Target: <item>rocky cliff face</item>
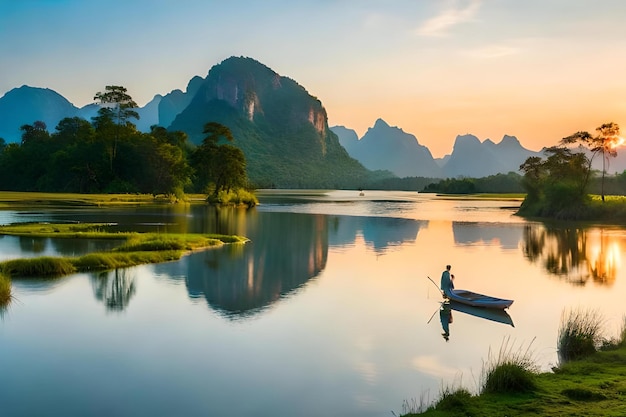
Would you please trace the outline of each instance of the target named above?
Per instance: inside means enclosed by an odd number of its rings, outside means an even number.
[[[262,125],[268,123],[278,130],[292,130],[301,128],[301,124],[307,124],[314,128],[319,136],[319,144],[324,154],[326,150],[327,114],[320,101],[309,95],[304,88],[291,79],[280,75],[264,65],[250,58],[242,58],[232,57],[213,67],[193,99],[190,105],[196,107],[218,100],[226,103],[250,122]]]
[[[290,78],[278,74],[266,66],[250,58],[232,57],[211,68],[189,104],[174,120],[168,129],[185,131],[193,143],[198,144],[203,140],[202,128],[208,122],[218,122],[229,127],[235,139],[235,145],[241,148],[246,156],[249,176],[257,185],[283,187],[357,187],[367,181],[369,173],[361,164],[351,158],[328,127],[326,111],[319,100],[311,95],[300,85]]]

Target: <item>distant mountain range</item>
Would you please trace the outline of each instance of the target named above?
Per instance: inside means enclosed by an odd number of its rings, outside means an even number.
[[[500,173],[516,172],[521,174],[518,167],[530,156],[545,157],[543,150],[535,151],[524,148],[515,136],[505,135],[498,144],[487,138],[481,142],[476,136],[469,134],[456,136],[452,153],[441,158],[433,158],[428,148],[420,144],[414,135],[406,133],[397,127],[391,127],[383,119],[378,119],[373,126],[359,139],[355,131],[344,126],[334,126],[330,128],[338,137],[340,142],[352,157],[360,161],[367,169],[387,170],[400,177],[456,178],[460,177],[479,178]],[[618,152],[617,158],[610,158],[607,173],[620,173],[626,170],[626,152]],[[602,170],[602,156],[596,156],[593,162],[594,169]]]
[[[414,135],[406,133],[397,127],[392,127],[379,118],[362,138],[358,139],[356,132],[343,126],[337,126],[331,128],[338,136],[341,143],[352,157],[360,161],[369,169],[386,169],[401,177],[424,177],[443,178],[470,177],[480,178],[499,173],[518,172],[520,166],[529,156],[542,156],[542,152],[534,152],[524,148],[514,136],[506,136],[497,144],[488,139],[482,142],[474,135],[460,135],[456,137],[452,154],[440,159],[435,159],[427,148],[419,143]]]
[[[211,68],[206,78],[195,76],[188,83],[185,91],[175,90],[162,96],[158,94],[148,103],[137,110],[141,118],[135,122],[138,130],[147,132],[153,124],[186,132],[191,142],[198,144],[203,140],[202,129],[206,122],[215,121],[228,126],[234,134],[235,144],[243,150],[247,160],[249,177],[259,186],[324,188],[361,187],[374,180],[390,176],[439,178],[460,177],[483,177],[499,173],[518,172],[519,166],[530,156],[543,156],[542,151],[536,152],[524,148],[516,137],[505,135],[498,144],[489,139],[482,141],[470,134],[456,136],[452,154],[438,159],[413,135],[380,119],[360,138],[354,130],[344,126],[328,127],[326,111],[320,100],[312,96],[296,81],[278,74],[266,66],[250,58],[231,57]],[[8,91],[0,100],[0,137],[8,143],[21,141],[20,126],[40,120],[46,123],[51,133],[60,120],[66,117],[81,117],[89,120],[96,115],[99,107],[96,103],[78,108],[52,89],[24,86]],[[612,173],[626,171],[626,154],[618,151],[618,158],[611,158],[608,171]],[[601,170],[602,161],[597,156],[593,165]]]
[[[97,115],[100,106],[95,103],[79,108],[75,106],[64,97],[51,89],[34,87],[24,85],[13,89],[0,98],[0,137],[9,143],[22,141],[20,127],[26,124],[31,124],[36,121],[43,121],[50,132],[53,132],[59,121],[68,117],[79,117],[88,120]],[[146,132],[150,130],[150,125],[159,125],[158,114],[158,108],[162,97],[157,95],[143,107],[136,109],[141,118],[134,122],[138,130]]]

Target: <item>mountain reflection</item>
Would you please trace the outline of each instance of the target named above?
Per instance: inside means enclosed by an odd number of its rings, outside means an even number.
[[[108,271],[95,274],[91,276],[91,283],[96,299],[103,302],[108,311],[113,311],[120,312],[126,309],[135,293],[136,289],[135,282],[135,278],[130,269],[116,269],[113,271]]]
[[[610,285],[614,283],[618,270],[621,264],[621,257],[625,243],[625,237],[610,230],[600,229],[591,229],[572,227],[559,227],[536,225],[526,225],[524,229],[524,242],[523,247],[524,255],[532,262],[540,262],[548,273],[561,277],[572,284],[585,285],[590,279],[599,284]]]
[[[487,244],[491,242],[498,242],[503,249],[517,249],[519,244],[522,239],[523,232],[521,226],[513,224],[496,224],[472,222],[461,222],[453,221],[452,226],[453,234],[455,243],[463,245],[483,244]]]
[[[384,218],[265,212],[247,212],[224,210],[217,218],[213,217],[207,219],[213,229],[217,223],[223,233],[233,233],[247,236],[252,240],[244,245],[228,245],[220,249],[195,253],[176,263],[156,265],[156,273],[175,277],[185,277],[189,295],[194,298],[204,298],[212,309],[231,319],[246,318],[265,310],[274,303],[295,293],[309,281],[319,275],[326,266],[329,247],[352,245],[359,236],[363,237],[366,245],[378,253],[383,253],[392,246],[415,240],[422,223],[413,220]],[[204,224],[201,229],[209,228]]]
[[[255,215],[247,217],[246,234],[252,241],[244,245],[231,245],[219,250],[209,250],[187,257],[187,286],[191,297],[204,297],[212,308],[230,318],[246,317],[262,310],[274,302],[286,296],[320,273],[326,265],[328,250],[328,228],[325,215],[318,215],[283,214],[279,216],[261,216]]]
[[[366,245],[378,253],[383,253],[391,247],[415,241],[419,231],[428,222],[407,219],[367,217],[333,216],[329,218],[329,242],[331,246],[343,246],[351,244],[355,242],[357,236],[362,235]]]

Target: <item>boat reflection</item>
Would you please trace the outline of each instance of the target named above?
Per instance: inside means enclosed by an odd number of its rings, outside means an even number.
[[[453,301],[442,302],[439,312],[440,320],[443,332],[442,336],[444,340],[449,341],[450,335],[450,326],[453,322],[453,317],[452,310],[476,317],[500,323],[514,327],[514,323],[510,315],[504,309],[495,309],[475,307]]]

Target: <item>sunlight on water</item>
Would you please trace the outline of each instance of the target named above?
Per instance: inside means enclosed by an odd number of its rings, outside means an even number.
[[[608,335],[616,334],[625,312],[622,300],[626,285],[622,254],[626,246],[626,229],[614,227],[550,226],[517,218],[509,201],[444,200],[415,194],[366,192],[364,202],[345,190],[316,197],[322,200],[281,195],[263,200],[259,209],[212,211],[201,205],[162,211],[121,210],[86,212],[78,217],[87,221],[113,220],[130,228],[163,227],[176,231],[235,233],[250,237],[250,243],[194,253],[175,262],[90,274],[79,274],[50,281],[13,280],[15,301],[0,319],[0,357],[5,358],[0,375],[2,415],[42,415],[52,408],[60,415],[179,415],[194,416],[293,415],[379,416],[400,410],[403,401],[429,393],[432,399],[443,384],[460,384],[475,392],[483,361],[508,338],[523,346],[533,341],[533,352],[540,369],[547,370],[557,362],[556,339],[562,310],[574,307],[597,308],[605,316]],[[486,315],[463,309],[441,310],[441,295],[436,287],[445,264],[451,264],[457,287],[516,300],[506,314]],[[52,241],[40,242],[3,237],[0,244],[12,256],[92,250],[94,242],[78,248]],[[77,219],[76,212],[39,214],[48,221]],[[5,218],[22,218],[29,213],[5,213]],[[112,404],[109,398],[124,398]]]

